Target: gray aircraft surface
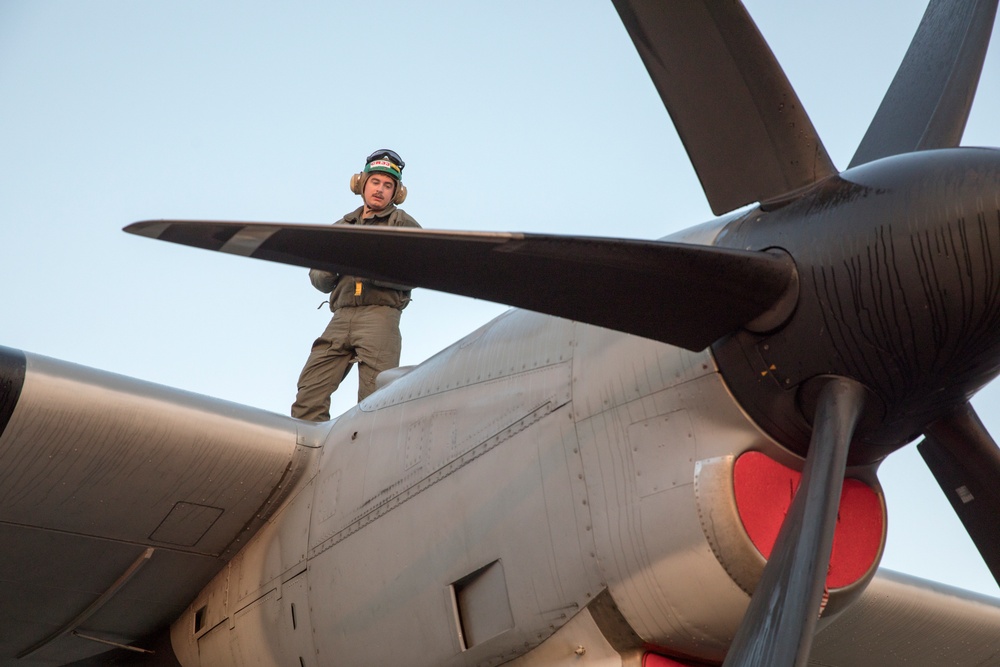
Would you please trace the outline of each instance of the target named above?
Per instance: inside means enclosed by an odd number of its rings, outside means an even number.
[[[1000,601],[877,569],[885,544],[888,506],[876,473],[886,456],[921,436],[920,451],[995,577],[1000,578],[1000,452],[967,401],[1000,372],[1000,150],[959,147],[995,19],[997,0],[932,0],[894,81],[847,170],[838,172],[770,50],[741,4],[711,0],[615,0],[615,5],[679,132],[717,219],[660,241],[257,223],[158,220],[129,225],[132,233],[212,250],[431,288],[517,306],[417,366],[382,373],[379,390],[331,423],[311,423],[0,347],[0,570],[10,585],[0,598],[0,665],[601,665],[669,666],[995,664],[1000,660]],[[611,274],[624,300],[592,299]]]

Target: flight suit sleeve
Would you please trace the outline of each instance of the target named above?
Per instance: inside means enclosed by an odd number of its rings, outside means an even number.
[[[314,269],[310,269],[309,274],[310,280],[313,286],[318,290],[324,293],[331,293],[339,280],[339,275],[325,271]]]

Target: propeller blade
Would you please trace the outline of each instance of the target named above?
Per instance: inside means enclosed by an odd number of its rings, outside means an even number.
[[[525,234],[456,232],[401,228],[188,221],[146,221],[127,226],[127,232],[196,247],[442,291],[497,302],[651,338],[697,351],[763,314],[778,302],[788,302],[798,284],[793,261],[785,255],[667,242]]]
[[[881,158],[914,151],[958,146],[962,137],[978,84],[997,9],[997,0],[933,0],[928,6],[900,67],[849,166],[854,167]]]
[[[846,378],[829,379],[820,392],[809,450],[802,479],[746,613],[723,663],[724,667],[783,667],[807,663],[821,603],[832,546],[849,447],[864,406],[865,391],[862,385]]]
[[[712,210],[718,215],[752,202],[773,199],[837,173],[814,127],[773,54],[741,3],[704,0],[614,0],[615,6],[666,107],[698,175]]]
[[[918,445],[918,449],[982,556],[994,578],[1000,583],[1000,489],[996,486],[1000,476],[1000,450],[970,404],[965,404],[949,415],[931,424],[926,430],[925,439]]]

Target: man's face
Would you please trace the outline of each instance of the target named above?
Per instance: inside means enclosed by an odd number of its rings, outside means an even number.
[[[365,184],[363,194],[363,199],[366,207],[371,210],[376,211],[382,210],[392,202],[396,186],[395,180],[391,176],[379,172],[375,172],[370,174]]]

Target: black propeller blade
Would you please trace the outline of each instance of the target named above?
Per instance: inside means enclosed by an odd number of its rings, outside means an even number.
[[[849,447],[865,404],[865,390],[860,384],[845,378],[831,378],[820,391],[814,422],[814,430],[802,479],[746,613],[723,663],[724,667],[781,667],[806,664],[819,614],[830,557]]]
[[[329,271],[357,275],[479,298],[618,330],[698,350],[765,313],[779,302],[794,306],[796,281],[795,265],[784,255],[667,242],[519,234],[470,233],[375,227],[250,224],[234,222],[150,221],[128,225],[128,232],[192,246]]]
[[[672,119],[701,182],[711,208],[718,215],[752,202],[772,199],[837,173],[816,131],[771,50],[741,3],[697,0],[613,0],[617,10],[644,63]]]
[[[995,19],[997,0],[974,0],[959,2],[952,0],[934,0],[929,4],[901,65],[849,166],[853,167],[881,158],[913,151],[958,146],[965,128],[976,90]]]
[[[970,404],[965,404],[946,417],[933,423],[927,428],[925,440],[918,445],[918,449],[985,561],[995,579],[1000,583],[1000,472],[1000,449],[987,431]]]

